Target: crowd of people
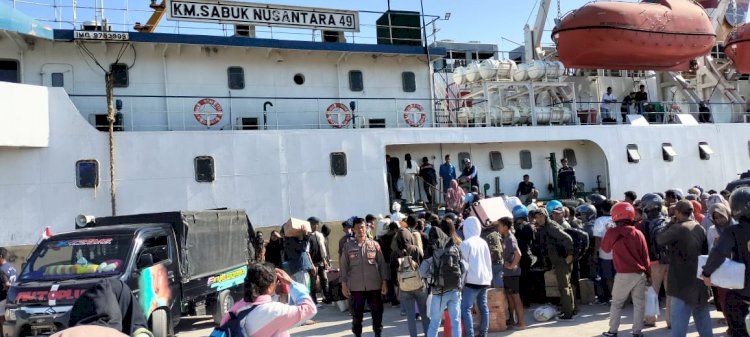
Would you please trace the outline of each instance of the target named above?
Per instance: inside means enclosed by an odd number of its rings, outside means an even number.
[[[633,302],[633,337],[643,336],[643,327],[657,325],[657,317],[646,310],[648,287],[657,295],[664,288],[666,295],[664,323],[674,337],[686,336],[691,315],[701,337],[712,336],[709,298],[724,316],[729,337],[748,336],[745,320],[750,299],[749,277],[745,277],[743,289],[725,289],[714,286],[710,278],[727,258],[746,265],[750,262],[750,188],[738,188],[730,197],[728,192],[705,191],[696,186],[684,193],[678,189],[638,196],[629,190],[619,202],[594,193],[587,198],[524,204],[516,197],[509,198],[512,216],[482,221],[471,212],[471,207],[450,207],[445,214],[423,212],[406,216],[396,207],[393,214],[383,220],[369,214],[366,218],[353,217],[343,223],[344,235],[339,242],[339,268],[334,287],[319,269],[330,270],[332,265],[328,240],[330,229],[316,218],[309,218],[314,231],[304,238],[288,240],[275,231],[264,247],[264,263],[253,264],[246,280],[246,300],[234,308],[248,307],[248,301],[262,307],[274,293],[274,280],[291,286],[290,303],[276,309],[277,318],[268,317],[264,322],[273,321],[274,333],[283,336],[284,330],[310,320],[320,305],[310,277],[318,277],[324,304],[349,298],[353,335],[362,336],[364,311],[370,310],[375,336],[382,336],[384,304],[388,303],[401,309],[411,336],[425,335],[435,337],[442,323],[455,336],[487,336],[490,322],[488,291],[500,289],[507,298],[507,324],[514,329],[525,329],[524,310],[534,303],[548,303],[545,293],[545,273],[553,273],[559,293],[559,320],[574,320],[581,304],[576,295],[586,288],[582,283],[592,284],[595,295],[591,305],[610,305],[609,329],[601,336],[614,337],[618,335],[621,311],[629,299]],[[699,255],[708,255],[706,266],[699,267]],[[265,277],[250,277],[257,268]],[[517,191],[531,193],[528,183]],[[480,320],[475,331],[474,319]]]

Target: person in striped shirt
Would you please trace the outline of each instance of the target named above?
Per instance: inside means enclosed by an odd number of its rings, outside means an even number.
[[[230,312],[237,313],[241,311],[255,307],[245,318],[242,323],[247,337],[285,337],[289,336],[288,330],[311,318],[318,312],[310,296],[308,288],[304,285],[293,281],[287,273],[268,264],[260,263],[253,263],[248,266],[248,271],[244,283],[245,289],[244,298],[233,306]],[[274,302],[272,296],[278,292],[283,293],[288,287],[289,293],[289,304]],[[222,319],[222,325],[230,319],[228,314]]]

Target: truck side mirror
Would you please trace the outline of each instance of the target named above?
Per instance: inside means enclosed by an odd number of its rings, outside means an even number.
[[[139,257],[136,265],[138,269],[141,269],[149,267],[154,264],[153,259],[153,255],[150,253],[145,253],[139,256]]]

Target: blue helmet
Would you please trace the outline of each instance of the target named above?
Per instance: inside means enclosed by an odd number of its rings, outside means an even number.
[[[561,211],[563,207],[563,205],[560,201],[556,200],[551,200],[551,201],[547,203],[546,207],[547,211],[550,215],[556,210]]]
[[[528,210],[526,206],[522,205],[517,205],[513,208],[512,213],[514,218],[528,218]]]

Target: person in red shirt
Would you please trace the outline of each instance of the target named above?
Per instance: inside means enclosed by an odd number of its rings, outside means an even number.
[[[616,337],[620,322],[620,313],[630,294],[634,307],[632,337],[642,337],[643,322],[645,310],[645,289],[649,283],[648,267],[650,263],[646,241],[644,235],[635,226],[635,209],[629,202],[620,202],[612,207],[611,215],[616,227],[608,230],[603,239],[601,247],[606,253],[613,252],[614,265],[616,273],[612,294],[610,313],[609,330],[603,333],[602,337]]]

